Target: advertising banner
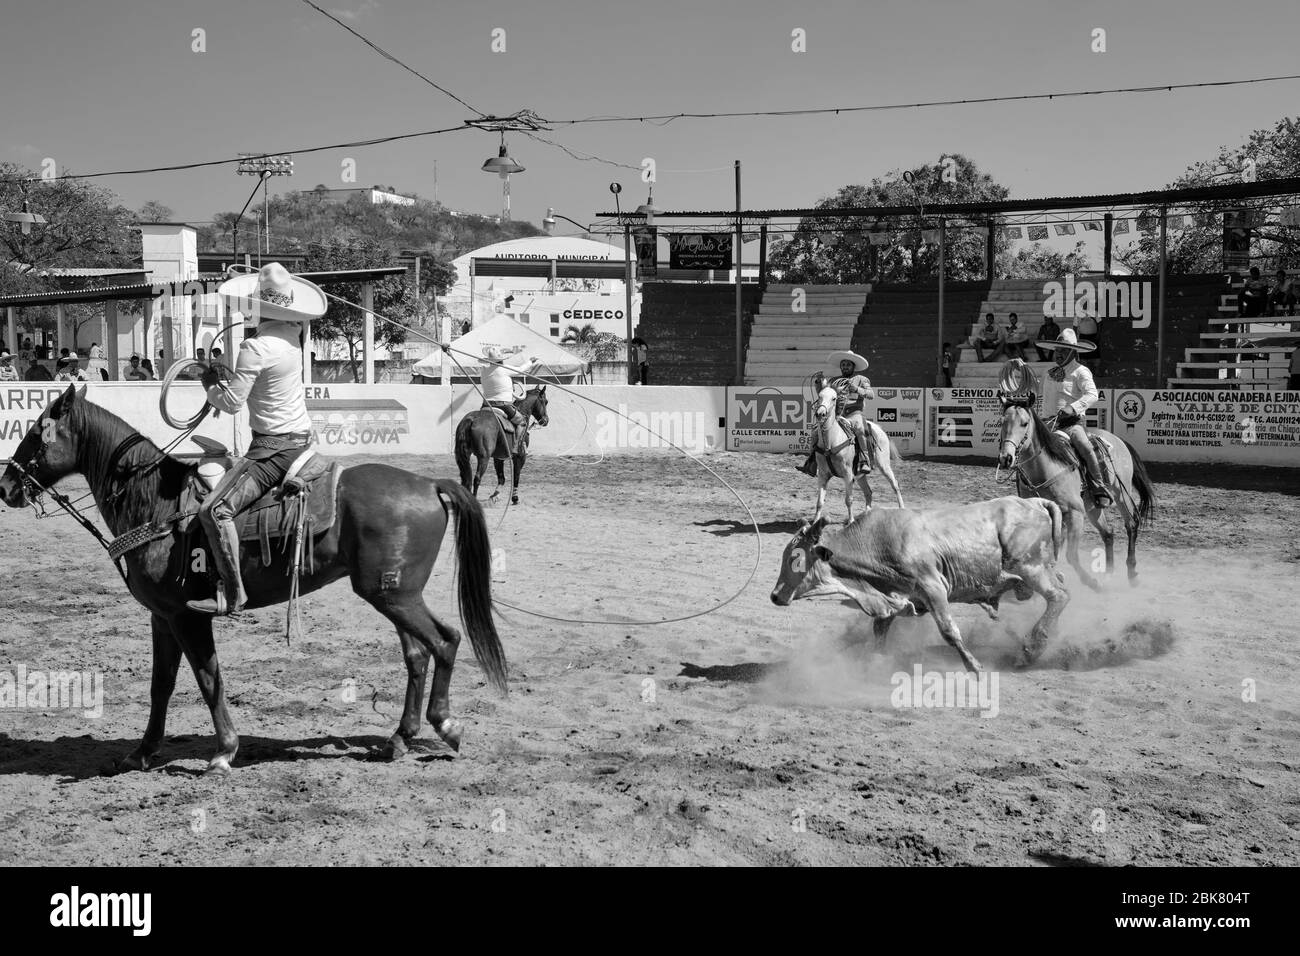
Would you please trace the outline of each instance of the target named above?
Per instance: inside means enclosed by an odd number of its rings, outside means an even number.
[[[1171,462],[1211,461],[1278,466],[1300,467],[1300,392],[1196,389],[1164,390],[1120,389],[1114,395],[1114,428],[1110,429],[1129,442],[1145,460]]]
[[[941,456],[965,456],[994,458],[998,455],[1002,408],[995,387],[982,388],[934,388],[927,390],[925,454]],[[1099,400],[1085,415],[1085,423],[1088,428],[1110,429],[1110,413],[1111,389],[1098,388]],[[1035,406],[1036,413],[1042,415],[1041,397]]]
[[[552,387],[547,390],[549,425],[530,428],[529,455],[597,457],[632,454],[678,446],[696,455],[721,449],[724,438],[725,393],[722,387],[688,386],[566,386],[571,392]],[[455,385],[451,408],[451,431],[467,413],[482,406],[481,395],[471,385]],[[596,405],[582,399],[587,397],[601,404]]]
[[[450,411],[452,387],[436,385],[384,385],[330,384],[306,386],[306,407],[312,420],[319,452],[328,455],[449,454],[453,451]],[[241,424],[247,429],[247,417],[241,414]]]
[[[699,270],[704,269],[728,269],[732,267],[732,235],[728,233],[681,233],[667,235],[670,252],[670,268],[675,269]]]
[[[726,448],[730,451],[758,451],[782,453],[807,453],[811,447],[811,400],[799,387],[750,386],[727,388],[727,427]],[[876,398],[864,402],[864,417],[879,424],[904,456],[922,454],[924,421],[924,390],[920,388],[876,388]]]

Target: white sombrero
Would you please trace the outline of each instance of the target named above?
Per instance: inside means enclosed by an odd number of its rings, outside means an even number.
[[[1074,328],[1066,328],[1060,332],[1056,340],[1039,340],[1034,343],[1036,347],[1047,349],[1067,348],[1082,352],[1090,352],[1096,349],[1095,343],[1078,341]]]
[[[228,299],[232,309],[265,321],[280,321],[303,322],[323,316],[329,307],[326,296],[319,286],[291,274],[279,262],[265,264],[258,273],[249,273],[231,278],[219,286],[218,293]]]
[[[855,372],[862,372],[867,370],[869,366],[868,360],[854,352],[850,351],[838,351],[830,353],[827,362],[837,367],[841,361],[849,361],[853,363]]]

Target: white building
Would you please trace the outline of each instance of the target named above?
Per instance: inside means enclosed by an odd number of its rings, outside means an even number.
[[[623,246],[577,237],[534,236],[500,242],[473,251],[453,261],[458,278],[443,300],[456,319],[469,319],[475,328],[499,314],[508,315],[527,327],[558,342],[570,326],[594,326],[597,332],[610,332],[626,339],[628,323],[625,281],[618,279],[563,278],[554,276],[555,266],[577,262],[626,263]],[[471,276],[471,261],[477,259],[505,263],[516,261],[533,265],[553,264],[548,276]],[[634,330],[639,322],[640,293],[633,289],[631,325]]]
[[[362,196],[371,204],[415,205],[415,198],[384,190],[377,187],[357,187],[320,190],[315,190],[328,202],[343,204],[355,196]]]

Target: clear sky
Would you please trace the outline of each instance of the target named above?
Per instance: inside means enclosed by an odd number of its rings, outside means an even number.
[[[799,0],[477,0],[317,0],[371,39],[484,112],[503,114],[527,107],[546,117],[770,109],[905,102],[1300,73],[1300,5],[1294,0],[1102,0],[951,0]],[[78,172],[168,164],[347,141],[458,124],[472,113],[390,62],[298,0],[49,0],[7,7],[0,34],[0,158],[36,168],[46,156]],[[1300,109],[1300,81],[1244,87],[797,118],[697,120],[560,127],[546,135],[576,150],[634,165],[653,156],[660,170],[654,198],[662,208],[729,208],[734,204],[731,161],[742,160],[746,208],[807,206],[847,184],[960,150],[1021,198],[1162,187],[1191,164]],[[339,186],[342,159],[356,159],[359,184],[385,183],[432,198],[437,161],[437,197],[451,208],[494,214],[500,207],[500,181],[478,169],[498,144],[490,133],[469,131],[387,145],[297,156],[295,176],[275,187]],[[608,183],[622,180],[624,201],[639,204],[646,194],[636,171],[580,160],[516,134],[510,152],[528,170],[512,179],[514,217],[539,223],[548,205],[581,222],[612,206]],[[157,198],[188,222],[241,207],[253,183],[228,166],[201,170],[103,179],[132,208]],[[1091,53],[1091,30],[1107,30],[1107,53]],[[790,51],[795,27],[807,32],[807,53]],[[206,52],[191,52],[193,29],[206,30]],[[491,52],[493,29],[505,30],[506,53]]]

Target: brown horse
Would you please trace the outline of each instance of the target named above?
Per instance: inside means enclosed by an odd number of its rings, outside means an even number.
[[[526,460],[529,429],[534,419],[540,427],[548,424],[546,385],[530,390],[513,404],[524,418],[523,435],[507,433],[497,413],[489,408],[481,408],[467,414],[458,425],[455,434],[454,450],[462,486],[476,498],[489,458],[493,462],[498,483],[489,500],[495,502],[505,481],[503,463],[508,457],[512,462],[512,481],[511,504],[519,504],[518,490],[520,475]],[[477,459],[477,469],[471,467],[471,456]]]
[[[344,470],[339,479],[335,521],[314,540],[314,569],[300,578],[302,594],[348,576],[354,591],[396,625],[408,672],[404,712],[387,748],[388,756],[401,756],[418,732],[429,658],[435,661],[427,718],[440,737],[457,750],[464,728],[450,710],[448,691],[461,634],[434,617],[421,596],[449,522],[448,504],[455,509],[460,613],[476,656],[491,684],[506,692],[506,662],[492,618],[489,540],[481,507],[452,480],[423,478],[404,470],[380,464],[362,464]],[[0,501],[18,508],[65,476],[78,472],[85,477],[105,522],[114,535],[177,515],[188,465],[167,456],[120,418],[90,401],[70,386],[33,424],[0,479]],[[206,773],[223,776],[230,771],[239,743],[228,709],[214,641],[211,617],[189,611],[185,601],[210,595],[212,586],[202,575],[189,575],[179,584],[180,570],[190,565],[189,538],[176,533],[125,553],[128,586],[133,596],[152,613],[153,662],[150,716],[141,744],[117,764],[119,770],[147,769],[156,764],[164,735],[166,715],[182,653],[189,662],[214,721],[218,747]],[[269,567],[262,566],[258,547],[244,553],[242,567],[251,609],[285,602],[292,582],[285,570],[291,556],[275,554]]]

